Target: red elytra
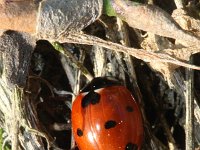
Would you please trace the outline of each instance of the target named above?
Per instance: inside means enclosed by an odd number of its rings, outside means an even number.
[[[84,92],[79,94],[76,98],[73,104],[72,109],[72,122],[73,134],[76,142],[80,150],[129,150],[139,150],[141,147],[143,139],[143,125],[142,120],[141,113],[136,102],[130,92],[123,86],[113,83],[107,86],[108,80],[105,82],[100,82],[105,80],[105,78],[95,78],[98,84],[104,84],[99,86],[94,82],[86,88],[88,92]]]

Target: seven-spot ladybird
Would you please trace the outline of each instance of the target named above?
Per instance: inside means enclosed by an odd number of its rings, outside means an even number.
[[[72,125],[74,137],[79,149],[82,150],[140,150],[143,138],[143,127],[141,113],[135,100],[129,91],[116,80],[112,79],[108,77],[99,77],[93,79],[81,92],[76,98],[73,104],[72,109]]]

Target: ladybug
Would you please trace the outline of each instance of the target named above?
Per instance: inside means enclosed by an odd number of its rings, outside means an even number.
[[[73,133],[74,137],[79,149],[83,150],[140,150],[143,138],[143,125],[142,120],[141,113],[137,104],[135,100],[129,91],[116,80],[112,78],[108,77],[97,77],[92,80],[80,93],[76,98],[72,106],[72,123]]]

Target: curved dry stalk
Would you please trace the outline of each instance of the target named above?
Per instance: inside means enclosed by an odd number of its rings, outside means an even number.
[[[31,79],[37,79],[44,83],[49,89],[52,97],[55,97],[53,86],[46,80],[40,77],[40,76],[33,75],[28,77]]]
[[[50,144],[51,146],[50,141],[47,135],[44,133],[35,129],[31,128],[26,124],[22,124],[24,123],[20,124],[22,125],[22,128],[23,126],[25,130],[37,136],[42,137],[46,140],[47,144],[47,150],[50,150]]]
[[[97,37],[81,33],[77,32],[73,32],[66,35],[63,35],[55,39],[61,43],[73,43],[89,45],[96,45],[101,46],[105,48],[119,52],[124,52],[122,53],[128,54],[132,56],[142,60],[146,62],[152,62],[156,63],[161,62],[171,63],[172,64],[189,68],[193,69],[200,70],[200,67],[193,65],[189,64],[185,62],[172,57],[170,55],[160,52],[157,53],[144,50],[145,49],[137,49],[128,47],[115,43],[103,40]],[[46,40],[50,40],[48,41],[56,40],[50,38]]]

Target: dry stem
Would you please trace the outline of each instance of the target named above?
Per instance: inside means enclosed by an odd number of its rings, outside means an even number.
[[[130,48],[119,44],[103,40],[97,37],[85,34],[74,32],[72,33],[70,33],[64,36],[64,35],[59,36],[57,39],[60,43],[73,43],[89,45],[96,45],[101,46],[105,48],[119,52],[122,52],[126,54],[132,55],[132,56],[147,62],[157,62],[155,63],[162,62],[170,63],[172,64],[181,66],[193,69],[200,70],[200,67],[193,65],[187,63],[179,60],[170,56],[170,55],[159,52],[161,53],[158,53],[152,52],[141,49]],[[55,39],[47,38],[47,40],[52,41],[52,40],[55,41]]]
[[[185,140],[186,144],[186,150],[190,150],[194,149],[194,134],[193,130],[194,124],[194,96],[193,92],[194,90],[193,83],[194,73],[193,75],[193,70],[189,69],[187,69],[186,72],[186,91],[185,95],[186,103],[186,122],[185,126],[186,138]],[[192,57],[190,61],[192,64]]]

